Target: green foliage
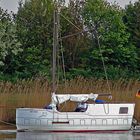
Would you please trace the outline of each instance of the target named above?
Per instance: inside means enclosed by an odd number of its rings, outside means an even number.
[[[128,5],[127,5],[125,9],[124,22],[127,27],[127,31],[130,33],[130,37],[129,40],[132,44],[136,46],[136,52],[138,56],[138,60],[137,65],[138,70],[140,71],[140,62],[139,64],[140,60],[140,0],[139,0],[133,4],[131,3]]]
[[[6,77],[5,75],[12,75],[13,73],[14,68],[11,67],[13,66],[12,64],[14,60],[14,57],[18,57],[17,56],[21,51],[22,53],[21,43],[18,41],[16,33],[16,24],[13,22],[11,17],[7,12],[0,8],[0,77]],[[3,78],[0,78],[1,79]]]
[[[9,16],[11,16],[6,13],[6,11],[3,11],[0,7],[0,66],[4,65],[6,58],[9,55],[17,55],[19,51],[20,52],[23,50],[20,47],[21,44],[18,42],[16,34],[16,25],[11,21]]]
[[[77,34],[78,33],[82,31],[84,27],[83,22],[83,21],[81,18],[82,4],[81,6],[80,0],[74,0],[76,1],[70,0],[68,7],[64,7],[61,12],[60,20],[61,26],[61,36],[63,37],[67,36],[72,35],[74,36],[67,37],[62,40],[63,47],[64,51],[65,60],[66,70],[68,71],[71,69],[81,67],[85,67],[84,64],[85,66],[83,59],[85,55],[89,50],[89,48],[87,45],[89,40],[86,34]],[[77,35],[73,35],[73,34],[77,33],[75,34]]]
[[[20,3],[20,5],[15,21],[17,24],[17,32],[18,38],[22,44],[23,51],[20,55],[18,59],[21,66],[20,66],[18,70],[23,76],[22,78],[37,76],[48,76],[49,74],[51,56],[52,48],[52,36],[53,32],[52,30],[53,26],[52,22],[53,16],[53,4],[51,0],[41,0],[43,1],[37,0],[32,0],[30,1],[26,1],[25,4]]]
[[[67,75],[67,79],[71,79],[81,76],[85,78],[91,78],[93,75],[90,69],[85,69],[87,70],[83,69],[79,68],[80,69],[76,68],[78,69],[74,68],[72,69],[68,72],[67,73],[66,77]]]
[[[62,40],[60,40],[59,49],[63,50],[64,55],[66,75],[68,79],[80,76],[85,77],[105,78],[102,59],[103,58],[109,79],[130,78],[134,78],[138,79],[140,71],[140,35],[139,29],[140,17],[139,13],[140,5],[140,0],[134,4],[129,4],[124,11],[117,5],[110,5],[106,0],[87,0],[83,1],[77,0],[70,0],[69,5],[65,7],[64,0],[61,1],[60,26],[60,33],[59,35]],[[3,80],[14,81],[21,79],[35,77],[45,77],[50,78],[52,58],[53,30],[53,20],[54,2],[51,0],[29,0],[24,3],[20,2],[17,15],[11,16],[7,12],[0,9],[0,79]],[[61,72],[63,59],[59,59],[59,71],[60,77],[63,77]],[[58,58],[60,58],[61,54],[59,50]]]
[[[114,67],[115,69],[120,66],[120,69],[129,69],[131,70],[137,68],[137,60],[138,56],[137,55],[135,46],[133,45],[128,41],[129,39],[130,34],[126,32],[126,27],[122,19],[124,14],[123,12],[119,7],[115,5],[111,6],[110,4],[103,0],[87,0],[83,11],[83,17],[88,30],[89,28],[92,36],[91,39],[91,44],[93,47],[92,52],[90,56],[90,62],[91,68],[94,72],[94,70],[99,70],[99,72],[102,68],[101,53],[103,56],[104,60],[107,67]],[[101,46],[101,50],[100,52],[99,45]],[[100,45],[98,43],[98,39],[99,37],[99,41]]]

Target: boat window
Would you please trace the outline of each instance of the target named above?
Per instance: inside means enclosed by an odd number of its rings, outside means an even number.
[[[47,105],[43,108],[46,109],[53,109],[53,108],[52,104],[48,104],[50,105]]]
[[[76,106],[75,112],[85,112],[87,110],[88,106],[88,104],[84,102],[80,103],[78,103],[77,108]]]
[[[119,114],[127,114],[128,112],[128,107],[120,107]]]

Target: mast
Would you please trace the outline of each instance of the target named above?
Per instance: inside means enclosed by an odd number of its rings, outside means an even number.
[[[59,0],[58,1],[57,3],[57,0],[55,0],[54,3],[54,11],[53,15],[54,25],[53,29],[54,27],[53,32],[53,60],[52,75],[52,93],[55,93],[56,89],[56,73],[57,67],[56,69],[57,54],[57,49],[59,42],[58,40],[59,36],[59,11],[58,6]]]

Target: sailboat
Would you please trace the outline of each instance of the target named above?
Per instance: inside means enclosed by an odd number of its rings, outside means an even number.
[[[107,103],[101,100],[98,100],[98,97],[103,96],[110,96],[110,94],[96,94],[92,93],[86,94],[56,94],[56,84],[55,80],[56,78],[55,74],[56,68],[56,48],[58,44],[58,10],[56,5],[54,12],[54,30],[53,53],[53,70],[52,79],[53,83],[52,88],[52,100],[49,106],[47,107],[42,109],[38,108],[17,108],[16,111],[16,122],[17,130],[20,131],[37,131],[60,132],[83,132],[106,131],[113,131],[130,130],[131,128],[133,117],[135,104],[133,103]],[[77,102],[78,104],[77,108],[72,112],[61,112],[57,109],[57,105],[66,102],[69,101]],[[88,100],[93,101],[89,103],[88,104]]]

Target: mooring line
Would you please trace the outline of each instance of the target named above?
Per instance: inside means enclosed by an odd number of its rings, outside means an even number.
[[[16,124],[7,122],[5,121],[0,120],[0,122],[8,125],[15,126],[16,126]]]

